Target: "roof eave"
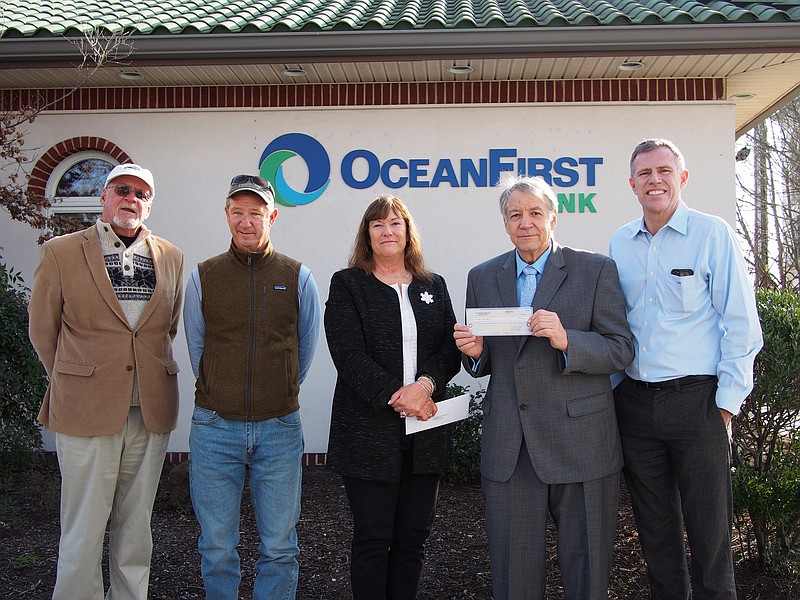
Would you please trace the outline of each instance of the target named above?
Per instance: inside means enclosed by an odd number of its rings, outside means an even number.
[[[655,52],[664,53],[740,52],[749,50],[796,51],[800,48],[800,23],[702,24],[683,25],[511,28],[342,31],[145,35],[132,36],[135,61],[157,60],[178,63],[208,59],[246,60],[251,59],[289,59],[302,60],[366,56],[377,58],[449,55],[520,55],[619,54],[642,55]],[[0,60],[4,63],[47,63],[74,60],[78,54],[76,47],[64,37],[33,36],[29,37],[0,37]]]
[[[800,84],[798,84],[784,94],[779,98],[762,109],[761,111],[739,127],[736,131],[735,137],[738,138],[745,134],[757,125],[766,120],[776,112],[800,96]]]

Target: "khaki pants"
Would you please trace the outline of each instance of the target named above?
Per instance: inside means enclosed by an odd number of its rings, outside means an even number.
[[[52,600],[100,600],[104,597],[101,564],[105,530],[110,517],[109,538],[110,587],[105,600],[147,600],[152,544],[150,525],[153,504],[163,465],[169,434],[152,434],[144,427],[140,407],[131,407],[127,422],[121,431],[112,435],[86,437],[56,434],[56,447],[62,477],[61,498],[61,534],[56,583]]]

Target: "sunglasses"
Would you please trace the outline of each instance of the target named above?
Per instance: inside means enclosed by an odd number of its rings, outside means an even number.
[[[248,183],[252,184],[266,191],[273,192],[270,182],[260,176],[246,175],[237,175],[231,179],[231,185],[240,185]]]
[[[128,185],[124,184],[119,184],[115,185],[110,185],[110,186],[116,194],[122,197],[127,197],[132,192],[137,199],[146,202],[150,200],[150,193],[147,191],[139,189],[135,189]]]

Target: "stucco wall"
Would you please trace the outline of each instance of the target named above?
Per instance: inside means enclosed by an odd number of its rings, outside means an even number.
[[[156,175],[157,193],[148,227],[185,250],[187,270],[201,260],[227,248],[230,238],[223,212],[224,197],[232,174],[257,172],[264,147],[281,134],[296,132],[310,135],[323,146],[331,161],[330,184],[319,198],[305,206],[281,207],[272,234],[276,249],[302,261],[313,270],[324,303],[331,274],[345,265],[357,224],[366,205],[379,193],[390,191],[407,202],[422,232],[427,263],[447,279],[457,315],[463,314],[466,273],[472,265],[510,249],[493,190],[468,180],[464,186],[447,183],[432,187],[435,170],[449,160],[457,171],[462,158],[477,163],[494,149],[497,156],[542,159],[592,159],[560,177],[571,186],[554,186],[557,192],[576,195],[575,213],[561,212],[555,235],[559,243],[604,252],[611,232],[640,214],[638,204],[628,185],[628,160],[632,147],[645,137],[669,137],[684,151],[690,176],[684,197],[690,206],[720,215],[733,224],[735,217],[734,140],[733,107],[727,103],[701,103],[424,107],[148,112],[144,111],[59,113],[41,116],[30,128],[26,146],[43,152],[60,141],[78,136],[98,136],[111,141]],[[335,372],[323,338],[300,398],[308,453],[325,452]],[[353,189],[343,182],[340,166],[344,157],[354,149],[368,150],[382,165],[394,157],[405,163],[419,159],[416,185],[389,190],[380,180],[368,189]],[[31,283],[38,256],[35,231],[0,216],[0,254]],[[176,342],[182,397],[180,423],[169,444],[171,452],[186,452],[194,384],[182,331]],[[283,163],[288,184],[299,191],[309,175],[305,162],[299,156]],[[353,173],[359,180],[367,177],[366,161],[358,160]],[[393,181],[410,173],[396,166],[388,170]],[[461,374],[457,382],[477,388],[478,383]],[[589,199],[580,213],[578,193]]]

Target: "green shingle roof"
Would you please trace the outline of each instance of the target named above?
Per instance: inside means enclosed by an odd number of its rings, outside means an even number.
[[[680,0],[669,2],[662,0],[203,0],[0,0],[0,36],[14,37],[75,35],[99,26],[112,32],[131,30],[141,34],[304,32],[329,31],[436,29],[474,29],[520,27],[586,27],[672,24],[771,23],[800,22],[800,0],[784,0],[769,2],[751,2],[724,0]]]

